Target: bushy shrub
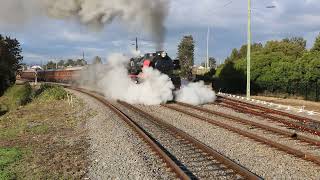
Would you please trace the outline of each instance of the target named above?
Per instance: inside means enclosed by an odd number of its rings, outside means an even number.
[[[61,100],[66,98],[67,97],[67,93],[63,88],[63,87],[55,85],[45,85],[41,87],[40,87],[39,91],[40,91],[39,97],[37,97],[41,100],[48,101],[57,100]]]
[[[25,84],[23,85],[15,85],[9,88],[1,98],[1,102],[0,103],[1,109],[6,109],[7,111],[15,109],[20,106],[24,105],[30,102],[32,99],[33,92],[31,87],[29,84]]]

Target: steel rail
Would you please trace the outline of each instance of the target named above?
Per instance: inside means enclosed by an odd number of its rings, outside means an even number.
[[[295,115],[281,111],[272,109],[258,105],[250,104],[252,103],[245,102],[238,100],[233,99],[222,96],[217,96],[224,100],[231,101],[246,105],[252,108],[261,110],[268,113],[271,113],[288,117],[292,119],[300,121],[304,123],[309,122],[317,123],[320,124],[320,122],[312,119]]]
[[[204,117],[173,106],[167,105],[163,105],[163,106],[176,111],[179,112],[183,113],[192,117],[196,118],[214,125],[228,130],[230,131],[251,139],[268,145],[277,149],[305,160],[310,161],[318,165],[320,165],[320,157],[314,155],[309,153],[306,153],[296,149],[290,147],[270,140],[252,133],[250,133],[240,129],[221,122],[216,120]]]
[[[106,100],[105,100],[103,96],[98,95],[95,93],[90,92],[86,90],[72,87],[67,87],[67,88],[75,90],[81,92],[90,96],[94,98],[109,108],[115,113],[138,134],[141,139],[146,142],[148,146],[150,146],[153,151],[157,153],[160,157],[167,165],[171,170],[173,170],[179,179],[187,180],[191,179],[171,158],[164,152],[148,134],[146,134],[142,127],[141,127],[125,114],[115,106],[110,103]]]
[[[218,104],[224,106],[226,106],[225,107],[237,110],[241,112],[248,113],[257,116],[263,117],[271,120],[277,122],[284,124],[284,125],[298,129],[302,131],[308,132],[314,134],[318,136],[320,136],[320,131],[313,128],[308,127],[304,125],[298,124],[294,122],[289,122],[291,121],[287,120],[267,114],[250,109],[241,106],[236,103],[232,102],[227,102],[229,103],[224,102],[222,102],[227,104]]]
[[[247,179],[262,179],[262,178],[251,172],[247,169],[228,158],[204,144],[188,134],[177,128],[167,123],[162,120],[147,113],[138,108],[135,107],[127,103],[122,101],[118,101],[121,105],[125,106],[125,107],[134,111],[142,116],[147,118],[158,124],[159,124],[167,129],[177,136],[189,142],[202,151],[216,160],[223,164],[230,169],[231,169],[238,174]]]
[[[295,140],[297,139],[298,140],[311,144],[311,145],[320,146],[320,141],[295,133],[293,133],[279,129],[266,125],[248,120],[238,117],[220,112],[213,110],[211,110],[197,106],[192,105],[184,103],[178,102],[175,103],[177,104],[186,107],[192,108],[197,110],[203,112],[211,114],[222,117],[233,120],[240,123],[257,127],[264,130],[271,132],[287,137],[291,138]]]

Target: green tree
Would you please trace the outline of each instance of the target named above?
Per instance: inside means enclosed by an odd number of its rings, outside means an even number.
[[[234,48],[231,53],[231,54],[229,58],[229,60],[234,61],[235,61],[241,58],[240,54],[236,48]]]
[[[60,67],[63,67],[65,63],[64,60],[60,60],[58,63],[59,68]]]
[[[47,69],[56,69],[56,63],[52,61],[49,61],[46,66]]]
[[[316,51],[320,52],[320,32],[319,34],[316,38],[315,42],[311,50],[312,52]]]
[[[95,56],[93,60],[93,64],[102,64],[102,60],[101,57],[97,56]]]
[[[210,69],[217,67],[216,66],[216,59],[213,57],[209,57],[209,65]],[[201,65],[201,66],[205,67],[207,62],[207,60],[204,61],[206,62],[202,62]]]
[[[83,59],[77,59],[76,64],[78,66],[84,66],[88,63]]]
[[[294,59],[291,60],[295,60],[302,56],[303,54],[306,50],[306,42],[303,38],[295,37],[290,39],[288,38],[284,39],[281,41],[268,41],[265,46],[264,48],[264,52],[268,54],[268,53],[277,52],[281,52],[285,54],[286,56],[290,56]]]
[[[299,74],[302,80],[308,82],[315,82],[320,81],[320,51],[312,51],[305,53],[298,61],[295,65],[296,67],[295,72],[300,72],[300,74]]]
[[[180,61],[181,68],[181,72],[182,76],[186,76],[190,73],[191,69],[194,64],[194,53],[195,43],[193,38],[192,35],[187,35],[189,36],[184,36],[179,45],[178,46],[178,58]]]
[[[245,78],[243,70],[239,69],[237,69],[233,61],[228,61],[217,69],[216,74],[219,80],[215,81],[215,89],[217,90],[221,90],[224,92],[235,93],[244,92],[245,90]]]
[[[212,69],[216,67],[216,59],[213,57],[209,57],[209,65],[210,69]]]
[[[74,60],[70,59],[69,58],[65,64],[66,68],[68,66],[75,66],[76,64]]]
[[[11,39],[10,37],[4,37],[0,34],[0,95],[2,95],[5,90],[9,87],[15,83],[17,70],[20,68],[21,60],[22,62],[23,58],[21,55],[22,49],[21,49],[19,41],[15,39]]]

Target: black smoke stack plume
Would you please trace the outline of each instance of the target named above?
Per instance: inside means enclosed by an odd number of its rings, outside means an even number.
[[[93,29],[100,29],[117,20],[124,24],[130,29],[137,29],[142,30],[151,36],[156,45],[157,49],[162,49],[166,30],[164,24],[168,14],[169,4],[169,0],[4,0],[4,2],[1,1],[0,10],[0,26],[6,27],[13,24],[19,25],[30,20],[38,21],[40,16],[45,15],[52,18],[68,20],[72,20],[88,26]]]

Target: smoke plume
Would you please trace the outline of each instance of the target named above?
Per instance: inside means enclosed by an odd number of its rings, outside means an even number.
[[[134,28],[146,31],[153,39],[157,43],[157,48],[161,49],[164,40],[165,30],[164,22],[168,12],[169,0],[5,0],[5,2],[1,2],[0,11],[0,25],[21,24],[36,17],[43,15],[57,19],[74,20],[94,28],[99,29],[117,20],[125,24],[129,29]]]
[[[201,82],[191,83],[190,83],[184,86],[178,91],[176,93],[176,101],[182,102],[190,104],[195,105],[203,104],[215,101],[216,97],[215,92],[213,91],[209,88],[205,86],[203,81],[199,81]]]
[[[91,65],[85,70],[81,74],[78,82],[82,87],[98,91],[104,94],[107,98],[125,101],[134,104],[156,105],[173,100],[173,92],[174,86],[168,76],[150,67],[148,68],[143,68],[143,80],[138,85],[129,77],[127,68],[129,57],[119,54],[113,54],[108,57],[108,63],[105,65]],[[178,101],[196,105],[202,104],[214,101],[216,97],[214,92],[209,88],[205,86],[203,82],[197,82],[182,86],[180,90],[175,93],[177,102]]]
[[[129,58],[124,56],[120,54],[114,54],[108,57],[108,62],[104,68],[98,68],[97,66],[93,66],[86,70],[80,78],[80,83],[82,86],[89,87],[93,88],[101,92],[108,98],[126,101],[126,102],[134,104],[138,104],[153,105],[164,103],[173,99],[172,91],[174,88],[174,86],[167,75],[159,73],[161,72],[152,68],[143,68],[144,79],[142,83],[136,84],[128,75],[127,67]]]

